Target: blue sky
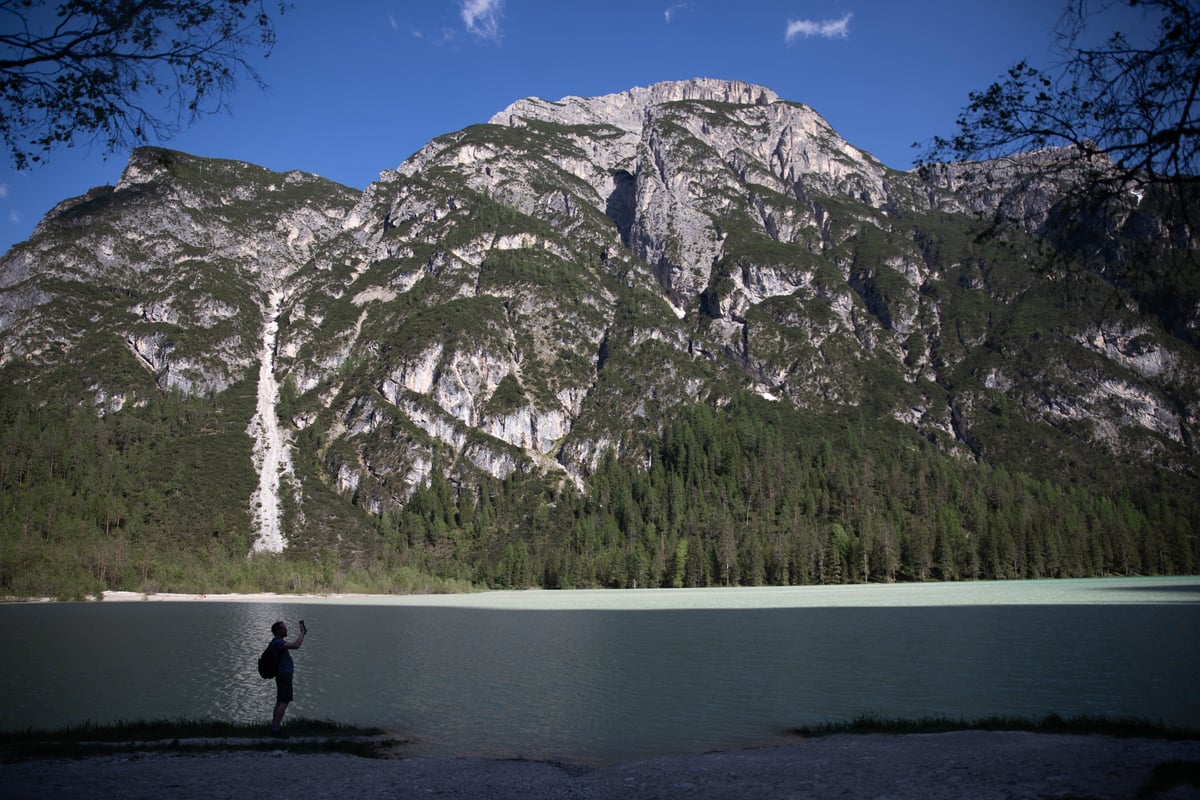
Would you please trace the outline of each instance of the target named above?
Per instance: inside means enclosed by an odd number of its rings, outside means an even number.
[[[1061,5],[1053,0],[855,0],[503,0],[293,0],[294,6],[277,23],[277,45],[268,60],[253,57],[268,90],[244,80],[230,100],[231,112],[203,118],[163,145],[199,155],[243,160],[278,170],[302,169],[360,189],[403,161],[431,138],[481,122],[521,97],[595,96],[662,81],[704,76],[763,84],[786,99],[809,104],[848,140],[894,168],[909,169],[916,153],[911,144],[951,132],[970,91],[984,88],[1021,58],[1046,66]],[[49,164],[22,173],[0,166],[0,252],[29,237],[35,224],[56,202],[118,179],[129,153],[105,154],[84,143],[52,154]]]

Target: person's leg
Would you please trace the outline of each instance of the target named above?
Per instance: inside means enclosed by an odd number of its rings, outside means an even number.
[[[293,689],[292,674],[280,674],[276,676],[277,690],[277,696],[272,718],[272,732],[276,734],[281,733],[282,721],[289,703],[293,700]]]
[[[272,719],[272,727],[273,731],[278,731],[281,729],[282,721],[286,711],[288,704],[287,702],[277,702],[274,708]]]

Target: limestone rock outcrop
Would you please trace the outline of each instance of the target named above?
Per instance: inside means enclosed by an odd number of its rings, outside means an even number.
[[[699,79],[641,87],[597,98],[520,99],[485,123],[441,136],[360,192],[310,175],[147,148],[135,151],[119,183],[59,204],[31,238],[0,259],[0,367],[12,380],[86,386],[84,401],[109,414],[161,391],[211,398],[257,382],[267,318],[278,421],[311,461],[331,488],[375,515],[397,508],[435,472],[459,482],[535,473],[583,486],[606,450],[637,459],[639,436],[657,430],[677,406],[749,393],[802,410],[865,409],[913,428],[951,452],[984,460],[1017,431],[1042,430],[1048,442],[1082,438],[1103,452],[1177,466],[1195,457],[1200,359],[1186,332],[1095,270],[1084,300],[1067,295],[1053,270],[1030,269],[1037,247],[994,248],[975,239],[975,216],[1008,202],[1011,219],[1026,234],[1044,234],[1056,200],[1052,184],[1037,184],[1013,200],[1011,168],[1001,164],[948,165],[923,174],[892,171],[839,136],[814,110],[752,83]]]

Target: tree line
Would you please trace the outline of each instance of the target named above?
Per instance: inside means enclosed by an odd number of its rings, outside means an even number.
[[[648,443],[640,465],[607,455],[582,493],[525,477],[458,488],[439,478],[381,521],[383,546],[432,572],[498,588],[651,587],[769,585],[887,581],[965,580],[1193,573],[1200,564],[1195,487],[1188,481],[1122,488],[1064,484],[950,456],[903,428],[832,420],[784,422],[787,413],[763,414],[764,400],[752,411],[746,401],[718,410],[699,405],[682,412]]]
[[[682,409],[628,459],[608,453],[579,489],[569,480],[537,473],[454,485],[439,471],[402,506],[373,519],[321,486],[316,459],[298,451],[297,465],[306,486],[306,523],[290,529],[288,552],[247,558],[253,537],[247,499],[254,483],[249,440],[240,424],[254,398],[248,384],[213,400],[163,395],[145,406],[99,416],[90,409],[37,402],[10,391],[0,398],[0,596],[80,597],[108,589],[146,591],[419,592],[487,588],[682,587],[1174,574],[1194,574],[1200,566],[1196,484],[1164,473],[1138,483],[1116,472],[1112,483],[1058,481],[947,454],[900,425],[807,415],[750,396],[717,410],[703,405]]]

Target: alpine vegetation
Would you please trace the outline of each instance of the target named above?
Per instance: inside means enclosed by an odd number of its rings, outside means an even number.
[[[1200,569],[1197,415],[1200,411],[1200,306],[1195,233],[1151,192],[1122,198],[1108,213],[1060,235],[1069,173],[1033,182],[1009,160],[894,171],[844,140],[813,109],[752,84],[696,78],[594,98],[521,99],[485,123],[440,136],[360,192],[317,177],[152,148],[134,150],[120,182],[59,203],[29,238],[0,259],[0,595],[77,595],[109,588],[204,591],[240,589],[418,591],[473,585],[496,587],[674,586],[1181,573]]]

